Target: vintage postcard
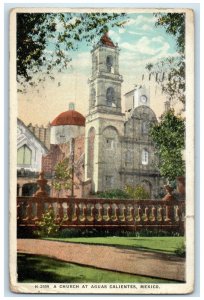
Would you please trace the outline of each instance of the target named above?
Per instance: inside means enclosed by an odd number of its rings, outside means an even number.
[[[185,294],[193,292],[194,286],[194,12],[189,9],[75,8],[40,8],[16,8],[10,11],[10,290],[16,293],[119,294]]]

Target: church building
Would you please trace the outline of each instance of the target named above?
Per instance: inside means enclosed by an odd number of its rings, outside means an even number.
[[[126,185],[135,186],[139,184],[144,186],[152,198],[158,192],[162,183],[160,175],[156,169],[155,164],[157,159],[153,143],[149,134],[149,129],[152,124],[157,122],[156,116],[150,107],[150,100],[148,92],[145,87],[139,87],[125,95],[125,99],[126,115],[122,113],[121,102],[121,86],[123,79],[119,71],[119,47],[113,43],[106,33],[91,52],[92,56],[92,74],[89,83],[90,92],[89,107],[89,112],[86,118],[85,135],[85,179],[91,178],[92,184],[92,191],[97,192],[112,189],[122,189]]]
[[[91,52],[92,60],[92,70],[91,77],[88,82],[90,91],[88,113],[86,117],[82,116],[79,112],[75,111],[73,102],[70,105],[69,110],[61,113],[50,123],[49,131],[44,129],[43,134],[39,135],[41,140],[33,138],[37,129],[30,125],[27,136],[30,136],[32,142],[20,143],[21,134],[19,132],[18,159],[20,163],[20,158],[25,168],[28,160],[33,170],[39,171],[41,168],[49,180],[51,191],[51,196],[55,196],[51,184],[56,164],[73,152],[74,162],[74,180],[78,184],[74,191],[74,195],[78,197],[86,197],[92,194],[99,192],[116,189],[122,189],[127,185],[134,186],[141,185],[149,194],[150,198],[154,198],[160,191],[163,186],[163,181],[156,167],[157,158],[152,140],[149,133],[149,129],[151,125],[157,123],[156,115],[150,107],[151,101],[148,89],[144,86],[137,86],[131,91],[125,94],[125,112],[122,112],[121,98],[121,87],[123,78],[119,70],[119,55],[120,51],[118,45],[113,43],[106,32],[94,47]],[[25,132],[24,124],[19,121],[19,130],[22,128]],[[47,147],[42,144],[42,139],[47,142]],[[36,160],[38,163],[38,167],[33,167]],[[35,159],[31,158],[31,153],[35,155]],[[18,168],[22,168],[22,164],[17,164]],[[38,150],[33,151],[32,147]],[[49,142],[47,138],[49,132]],[[33,145],[35,139],[35,145]]]

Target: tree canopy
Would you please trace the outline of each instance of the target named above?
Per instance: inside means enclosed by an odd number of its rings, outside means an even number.
[[[66,190],[71,190],[73,182],[72,177],[72,167],[71,169],[69,158],[66,158],[61,161],[57,163],[54,170],[55,172],[54,181],[53,179],[52,185],[56,191],[61,192],[59,191]]]
[[[176,177],[185,175],[185,162],[182,157],[182,152],[185,147],[185,124],[184,119],[180,116],[176,116],[172,109],[163,114],[161,117],[161,122],[153,126],[150,130],[150,134],[156,147],[156,151],[159,157],[159,162],[157,167],[158,167],[161,175],[171,180],[175,180]]]
[[[46,75],[53,79],[53,71],[61,72],[64,68],[65,70],[71,60],[70,50],[77,50],[79,44],[82,40],[88,45],[94,41],[96,37],[101,35],[110,28],[116,26],[123,26],[125,18],[125,14],[109,13],[17,13],[17,78],[18,82],[27,82],[31,85],[35,84],[36,78],[34,79],[36,73],[39,77],[39,81],[44,80]]]
[[[185,106],[185,13],[158,13],[154,15],[158,18],[155,24],[156,27],[163,27],[167,33],[171,35],[175,38],[176,44],[176,48],[178,53],[177,56],[169,56],[168,58],[159,60],[156,64],[147,64],[146,67],[149,73],[149,77],[154,76],[158,84],[161,86],[162,90],[167,96],[170,102],[175,101],[179,101]]]
[[[177,49],[179,53],[184,54],[185,50],[185,14],[183,13],[155,13],[154,15],[158,18],[155,24],[156,27],[160,26],[165,28],[166,32],[171,35],[175,37],[176,41]]]

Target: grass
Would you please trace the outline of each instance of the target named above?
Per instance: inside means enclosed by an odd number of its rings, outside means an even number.
[[[76,243],[90,244],[103,245],[115,246],[119,247],[136,249],[139,250],[143,250],[157,252],[162,252],[166,253],[175,254],[175,250],[181,245],[184,240],[184,237],[86,237],[80,237],[78,238],[45,238],[47,239],[57,241]]]
[[[26,283],[36,283],[40,282],[49,283],[91,283],[171,283],[176,281],[165,280],[161,279],[157,279],[149,277],[132,275],[116,272],[103,270],[94,268],[81,266],[69,263],[62,262],[54,259],[43,256],[32,255],[28,254],[24,254],[18,253],[17,263],[18,281]]]

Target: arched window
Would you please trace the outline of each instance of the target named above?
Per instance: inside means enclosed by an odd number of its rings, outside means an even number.
[[[148,165],[149,155],[148,151],[145,149],[143,149],[142,154],[142,164],[144,165]]]
[[[113,57],[109,55],[108,57],[107,55],[106,62],[108,72],[112,72],[111,71],[113,64]]]
[[[116,102],[115,101],[115,92],[113,88],[114,87],[109,87],[106,92],[106,97],[108,105],[108,106],[112,106],[112,103]]]
[[[17,164],[20,165],[31,165],[32,152],[27,145],[24,145],[18,149],[17,154]]]
[[[142,124],[142,134],[148,134],[149,126],[148,121],[143,121]]]

